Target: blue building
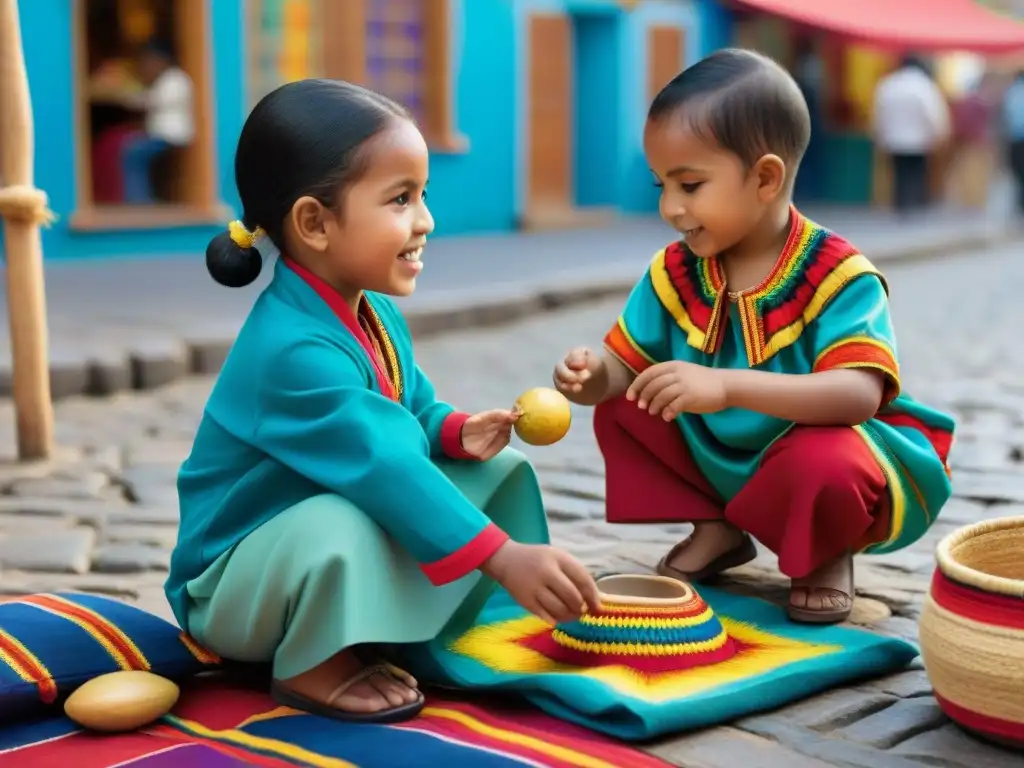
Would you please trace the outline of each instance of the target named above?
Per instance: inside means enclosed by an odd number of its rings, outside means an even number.
[[[195,255],[237,210],[232,164],[235,143],[246,114],[264,93],[287,80],[315,76],[350,79],[387,93],[412,108],[432,148],[431,203],[440,234],[511,231],[518,228],[572,225],[619,213],[654,212],[656,197],[642,153],[640,137],[645,109],[653,93],[682,67],[729,40],[729,17],[714,0],[425,0],[416,3],[370,0],[37,0],[20,4],[23,38],[36,124],[36,186],[48,193],[59,221],[43,235],[47,259],[134,255]],[[197,132],[193,143],[154,170],[161,203],[143,206],[123,204],[117,188],[118,137],[132,126],[132,117],[111,106],[108,92],[118,73],[131,71],[119,58],[135,43],[155,35],[172,43],[181,67],[193,81]]]
[[[231,215],[235,194],[229,171],[235,144],[245,113],[242,0],[34,0],[19,4],[23,43],[35,122],[35,185],[47,193],[58,221],[42,235],[47,260],[119,255],[192,254],[202,250],[207,238]],[[161,204],[151,206],[120,205],[117,177],[119,139],[139,121],[139,115],[119,106],[116,93],[131,86],[129,58],[133,45],[154,37],[165,41],[193,82],[196,131],[192,144],[169,159],[167,170],[159,180]]]
[[[432,198],[440,230],[456,232],[581,224],[612,213],[654,212],[656,196],[642,152],[641,133],[645,111],[652,95],[685,65],[701,57],[715,38],[717,20],[711,0],[642,0],[635,2],[589,0],[462,0],[461,64],[456,77],[459,129],[468,139],[469,151],[434,158]]]

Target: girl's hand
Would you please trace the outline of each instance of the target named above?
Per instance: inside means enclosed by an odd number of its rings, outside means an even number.
[[[481,570],[504,587],[517,603],[549,624],[564,623],[578,618],[584,613],[598,610],[600,606],[600,595],[594,579],[578,560],[563,550],[544,545],[525,545],[509,540],[487,560]]]
[[[626,392],[627,400],[636,401],[639,408],[646,410],[653,415],[660,415],[666,421],[671,421],[683,412],[706,414],[724,410],[727,406],[727,389],[725,377],[721,370],[679,361],[670,361],[652,366],[638,375]]]
[[[509,444],[513,425],[519,416],[519,412],[511,410],[496,409],[474,414],[463,424],[461,431],[461,441],[463,450],[477,459],[484,461],[496,455]]]

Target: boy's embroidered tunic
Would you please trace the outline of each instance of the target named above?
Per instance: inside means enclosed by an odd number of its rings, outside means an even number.
[[[700,259],[678,242],[657,253],[644,277],[634,288],[622,314],[605,338],[605,347],[636,374],[655,363],[677,360],[718,368],[749,368],[785,374],[807,374],[841,368],[872,368],[886,375],[884,402],[876,417],[854,428],[870,448],[886,478],[892,505],[890,536],[866,549],[872,553],[900,549],[922,536],[952,492],[947,462],[955,422],[948,416],[920,404],[901,391],[897,350],[884,278],[850,243],[792,210],[790,237],[773,271],[758,287],[730,296],[717,258]],[[764,450],[794,425],[789,422],[744,409],[728,409],[715,414],[682,414],[676,421],[706,479],[728,501],[758,469]]]
[[[368,293],[357,318],[332,289],[298,265],[280,261],[270,286],[258,299],[211,394],[191,452],[178,477],[181,525],[166,588],[172,609],[183,627],[187,626],[190,599],[187,585],[255,530],[287,508],[329,491],[355,504],[421,564],[421,569],[434,584],[451,583],[475,570],[509,538],[451,482],[432,460],[440,457],[469,458],[460,447],[461,428],[468,416],[437,400],[432,385],[414,361],[408,328],[390,298]]]

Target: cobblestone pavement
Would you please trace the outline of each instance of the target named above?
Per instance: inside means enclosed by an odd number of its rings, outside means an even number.
[[[186,454],[211,380],[194,378],[154,392],[120,395],[106,400],[70,399],[57,405],[58,454],[52,461],[26,467],[0,461],[0,591],[6,593],[73,588],[119,596],[168,616],[161,589],[176,526],[175,471]],[[907,387],[918,398],[955,411],[961,423],[953,458],[957,496],[925,539],[902,553],[859,561],[856,622],[914,640],[921,598],[933,567],[932,551],[938,540],[957,526],[993,516],[1024,514],[1024,360],[1018,340],[1024,317],[1015,289],[1024,282],[1024,262],[1014,248],[1001,248],[930,262],[889,266],[888,274]],[[651,749],[677,764],[704,768],[843,765],[876,768],[929,765],[941,768],[1006,768],[1024,764],[1024,759],[968,739],[942,717],[920,664],[898,675],[830,693],[791,707],[654,745]],[[621,303],[616,300],[537,317],[521,324],[427,339],[418,347],[420,360],[443,396],[467,410],[510,405],[524,389],[548,383],[551,366],[570,345],[598,343]],[[571,435],[554,447],[528,449],[542,476],[555,538],[598,570],[645,570],[686,531],[686,526],[605,526],[601,521],[603,485],[587,409],[577,409]],[[753,585],[781,600],[786,594],[771,557],[763,555],[733,577],[741,589]],[[11,404],[0,404],[0,446],[13,446]]]

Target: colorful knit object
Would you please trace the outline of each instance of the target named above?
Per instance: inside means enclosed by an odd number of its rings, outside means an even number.
[[[560,625],[549,632],[524,639],[523,644],[553,660],[578,667],[617,665],[648,673],[688,669],[726,661],[736,654],[739,645],[728,634],[710,607],[690,586],[667,579],[637,576],[633,577],[614,577],[620,584],[624,580],[647,586],[653,585],[677,593],[676,597],[649,598],[649,602],[633,602],[628,596],[604,594],[600,611],[586,614],[576,621]]]
[[[713,607],[714,615],[733,643],[734,655],[720,662],[685,667],[690,654],[670,654],[662,658],[678,667],[661,671],[652,665],[653,656],[630,655],[623,663],[604,662],[585,656],[586,663],[575,664],[546,655],[565,653],[565,648],[552,640],[553,627],[522,609],[504,590],[496,589],[470,628],[454,627],[429,643],[394,647],[395,662],[408,669],[423,683],[519,695],[554,716],[627,740],[645,740],[670,733],[703,728],[783,705],[852,680],[882,675],[903,667],[918,654],[916,648],[902,640],[844,627],[799,625],[789,621],[783,609],[761,600],[701,585],[700,598]],[[605,593],[611,592],[601,578],[599,585]],[[647,671],[638,667],[645,663],[652,664]],[[576,628],[558,627],[573,634]]]

